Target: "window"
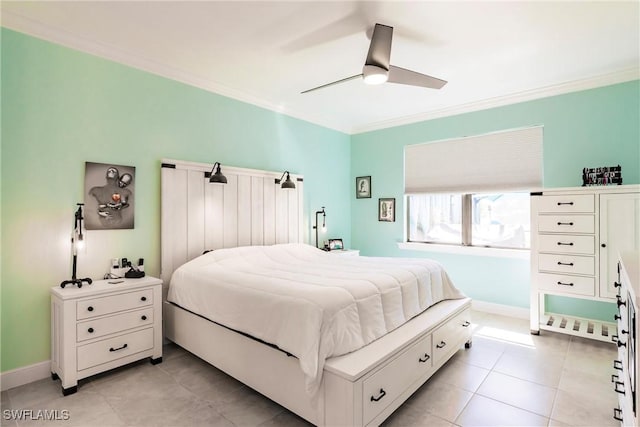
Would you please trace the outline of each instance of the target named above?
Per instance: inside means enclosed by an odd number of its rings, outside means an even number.
[[[509,193],[477,194],[432,194],[407,196],[409,225],[408,230],[408,242],[414,242],[453,244],[468,246],[507,248],[530,248],[530,228],[529,193]]]

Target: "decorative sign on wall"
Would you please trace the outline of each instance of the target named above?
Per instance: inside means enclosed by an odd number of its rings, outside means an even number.
[[[85,226],[87,230],[114,229],[134,229],[134,199],[135,193],[134,189],[135,167],[109,164],[86,162],[85,167]]]
[[[582,186],[611,185],[621,185],[623,182],[621,170],[621,165],[616,166],[592,168],[584,168],[582,176],[583,183]]]

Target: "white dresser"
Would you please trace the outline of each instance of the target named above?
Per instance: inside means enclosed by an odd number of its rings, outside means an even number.
[[[76,392],[78,380],[147,357],[155,364],[162,362],[162,280],[148,276],[138,279],[99,280],[80,288],[68,286],[63,289],[58,286],[51,289],[51,370],[53,379],[61,378],[63,394],[67,395]]]
[[[618,357],[613,363],[614,373],[611,380],[618,395],[619,406],[614,409],[613,417],[624,426],[638,426],[639,420],[639,400],[637,391],[639,368],[637,340],[640,329],[640,322],[638,308],[640,304],[640,252],[625,252],[620,256],[619,271],[619,279],[616,285],[618,289],[617,299],[618,311],[616,318],[618,326],[617,344],[618,348]]]
[[[543,329],[611,342],[616,332],[616,323],[596,321],[559,314],[547,313],[545,309],[545,295],[549,294],[608,302],[615,302],[616,291],[614,284],[617,280],[617,258],[619,252],[640,249],[640,185],[625,185],[619,186],[584,187],[553,189],[531,194],[531,332],[536,333]]]

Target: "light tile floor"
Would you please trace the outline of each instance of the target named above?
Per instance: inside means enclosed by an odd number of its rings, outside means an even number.
[[[533,426],[617,426],[611,415],[618,400],[610,382],[615,345],[546,332],[539,336],[530,336],[528,321],[478,312],[473,312],[474,332],[473,347],[468,350],[462,349],[385,422],[384,426],[491,426],[502,425]],[[46,379],[1,392],[2,426],[56,425],[82,426],[309,426],[307,422],[184,350],[174,345],[166,345],[164,351],[164,362],[155,366],[143,361],[81,381],[77,393],[66,397],[61,396],[60,382]],[[69,421],[16,420],[8,419],[6,409],[19,409],[69,411]]]

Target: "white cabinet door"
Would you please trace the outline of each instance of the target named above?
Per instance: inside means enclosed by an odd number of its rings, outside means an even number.
[[[619,253],[622,252],[640,249],[640,193],[623,193],[619,194],[600,194],[600,263],[599,286],[600,297],[615,299],[616,291],[613,285],[618,280],[617,271],[617,262]]]

